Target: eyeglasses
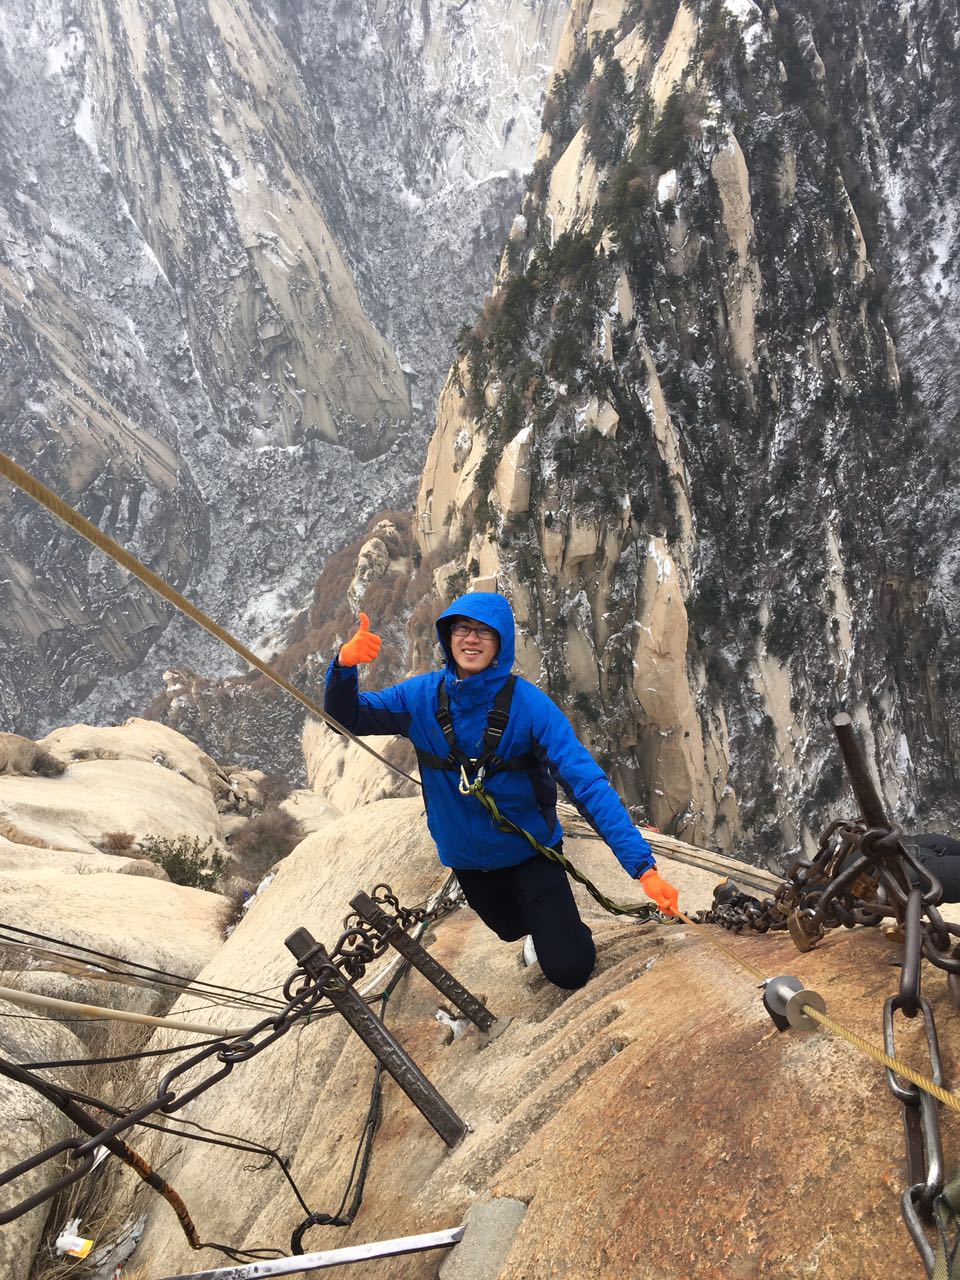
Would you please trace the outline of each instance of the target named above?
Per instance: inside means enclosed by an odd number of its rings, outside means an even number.
[[[472,634],[481,642],[490,642],[498,639],[498,633],[493,629],[483,626],[473,626],[459,621],[451,626],[451,636],[463,639]]]

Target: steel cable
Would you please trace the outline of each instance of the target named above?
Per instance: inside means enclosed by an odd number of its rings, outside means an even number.
[[[112,559],[130,572],[154,592],[223,643],[318,717],[395,773],[418,786],[419,782],[341,725],[319,705],[220,625],[119,544],[4,453],[0,452],[0,474]]]
[[[207,982],[147,965],[66,940],[0,922],[0,930],[21,936],[17,938],[4,938],[0,932],[0,942],[16,945],[30,946],[34,943],[21,943],[20,937],[48,943],[66,950],[80,952],[85,956],[90,956],[161,978],[173,984],[180,984],[183,990],[190,989],[200,995],[211,996],[222,994],[247,1000],[263,1000],[264,1004],[282,1007],[282,1001],[268,995],[264,991],[254,992]],[[67,956],[72,959],[82,959],[82,957]]]

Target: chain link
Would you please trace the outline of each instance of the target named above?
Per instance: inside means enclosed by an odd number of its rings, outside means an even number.
[[[94,1137],[71,1137],[0,1173],[0,1187],[9,1184],[28,1171],[67,1152],[74,1166],[34,1196],[0,1213],[0,1226],[55,1196],[88,1173],[93,1166],[94,1150],[106,1140],[119,1136],[154,1114],[172,1115],[232,1073],[235,1066],[251,1060],[287,1033],[294,1025],[313,1016],[333,1012],[332,1008],[317,1010],[331,990],[341,990],[365,975],[367,965],[386,951],[389,945],[369,923],[351,914],[326,966],[312,979],[301,966],[293,970],[282,987],[285,1004],[280,1011],[267,1017],[239,1037],[225,1038],[203,1048],[167,1072],[160,1080],[154,1097],[118,1117]],[[391,909],[404,929],[437,920],[459,906],[463,900],[455,880],[451,876],[432,910],[423,905],[404,908],[388,884],[378,884],[374,890],[375,901]],[[0,1073],[42,1092],[59,1089],[41,1077],[0,1057]],[[214,1068],[198,1079],[191,1074],[210,1064]]]
[[[943,1086],[944,1074],[933,1010],[921,992],[921,959],[946,972],[954,1005],[960,988],[960,927],[944,921],[938,909],[943,893],[941,884],[917,859],[897,826],[869,826],[865,821],[841,820],[831,823],[822,837],[815,857],[795,861],[777,895],[761,900],[744,893],[729,879],[716,887],[712,909],[697,914],[697,923],[715,923],[733,932],[787,930],[800,951],[810,951],[827,932],[836,928],[877,927],[886,923],[888,936],[904,946],[898,994],[886,1000],[883,1016],[885,1053],[896,1057],[896,1015],[911,1021],[919,1017],[924,1031],[932,1081]],[[904,1220],[929,1276],[933,1276],[938,1254],[928,1237],[932,1231],[943,1237],[945,1175],[938,1103],[933,1096],[886,1069],[888,1088],[901,1105],[906,1143],[907,1188],[900,1201]]]

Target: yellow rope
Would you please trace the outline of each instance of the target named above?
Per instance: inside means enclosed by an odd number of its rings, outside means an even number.
[[[633,916],[639,920],[646,920],[658,914],[653,902],[630,904],[618,903],[606,896],[558,849],[547,847],[528,831],[501,813],[496,803],[485,789],[481,778],[477,777],[472,783],[461,784],[462,794],[471,794],[486,808],[496,829],[520,835],[526,839],[533,849],[550,860],[559,864],[571,877],[582,885],[604,909],[612,914]]]
[[[879,1064],[892,1070],[899,1076],[920,1088],[954,1111],[960,1113],[960,1096],[943,1088],[928,1077],[908,1066],[899,1059],[888,1054],[855,1032],[851,1031],[825,1013],[804,1003],[801,1007],[803,1013],[812,1018],[830,1031],[846,1040]]]
[[[760,985],[766,980],[767,975],[748,961],[737,955],[722,944],[709,934],[703,934],[714,947],[754,977]],[[681,911],[677,912],[682,921],[700,931],[700,926]]]
[[[825,1013],[804,1003],[801,1007],[802,1012],[830,1031],[844,1039],[880,1065],[890,1069],[902,1078],[920,1088],[954,1111],[960,1113],[960,1095],[947,1090],[929,1078],[891,1055]],[[765,975],[756,967],[721,944],[707,932],[698,935],[706,937],[714,947],[762,983],[766,980]],[[680,918],[688,924],[699,929],[695,922],[679,911]]]
[[[417,781],[341,725],[310,698],[150,569],[5,454],[0,451],[0,474],[141,581],[152,590],[219,640],[321,719],[378,760],[395,773],[418,785]]]

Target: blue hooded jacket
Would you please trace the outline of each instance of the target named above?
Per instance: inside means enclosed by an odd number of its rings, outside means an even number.
[[[484,733],[494,699],[510,675],[515,657],[515,621],[509,602],[499,593],[477,592],[461,595],[437,620],[437,633],[446,658],[446,669],[414,677],[380,691],[360,694],[357,667],[341,667],[335,658],[327,672],[325,710],[356,736],[398,734],[409,738],[418,751],[445,758],[449,750],[437,718],[439,685],[446,683],[457,744],[472,759],[482,754]],[[548,696],[519,676],[514,689],[508,723],[497,752],[505,760],[530,753],[540,762],[535,770],[493,773],[484,784],[503,814],[549,847],[558,843],[564,835],[556,814],[557,781],[614,852],[628,873],[634,878],[655,865],[650,846],[636,827],[602,770],[576,736],[571,723]],[[459,792],[459,772],[420,766],[428,824],[443,864],[452,868],[488,870],[517,864],[531,858],[531,847],[522,836],[498,830],[479,801]],[[495,629],[501,639],[498,655],[486,670],[459,679],[450,646],[450,626],[456,618],[469,618]]]

